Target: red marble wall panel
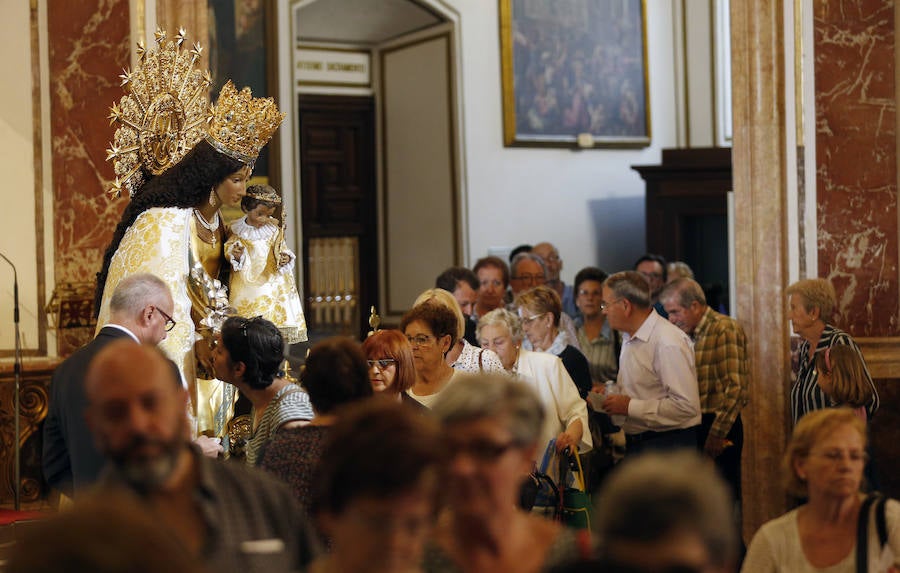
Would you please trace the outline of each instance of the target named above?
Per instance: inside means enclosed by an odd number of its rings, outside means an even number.
[[[819,276],[830,279],[838,292],[838,308],[834,323],[857,336],[888,336],[898,334],[900,310],[898,276],[898,226],[894,31],[894,6],[891,0],[816,0],[815,5],[815,55],[817,204]]]
[[[111,201],[105,193],[113,177],[112,167],[106,162],[106,150],[113,133],[107,118],[109,106],[123,95],[118,75],[130,65],[129,0],[80,0],[76,2],[50,2],[48,11],[52,171],[56,284],[93,282],[100,267],[103,253],[127,200]],[[91,335],[90,328],[73,331],[60,331],[60,352],[65,353]]]

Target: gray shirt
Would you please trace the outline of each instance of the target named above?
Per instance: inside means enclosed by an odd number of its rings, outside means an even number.
[[[207,527],[200,558],[205,569],[219,573],[270,573],[303,571],[318,553],[318,544],[313,530],[290,490],[286,486],[263,472],[239,463],[207,458],[191,447],[192,461],[198,465],[199,482],[192,496]],[[99,484],[101,490],[123,490],[142,498],[111,465],[107,469]]]

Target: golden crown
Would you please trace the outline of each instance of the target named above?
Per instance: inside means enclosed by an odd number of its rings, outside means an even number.
[[[267,185],[252,185],[246,189],[246,195],[257,200],[266,202],[278,205],[282,203],[282,200],[275,189]]]
[[[208,89],[211,82],[209,71],[193,69],[203,50],[196,42],[190,51],[181,51],[187,34],[183,28],[179,30],[173,41],[166,42],[166,32],[158,29],[155,35],[157,50],[145,50],[143,42],[138,42],[139,66],[133,71],[123,70],[121,85],[128,90],[118,103],[113,105],[109,116],[110,124],[118,123],[111,146],[107,151],[107,160],[113,163],[116,179],[109,193],[119,197],[123,186],[132,198],[145,182],[142,166],[153,175],[160,174],[179,161],[203,136],[209,116]]]
[[[221,89],[218,100],[212,108],[209,127],[205,136],[207,142],[220,152],[251,166],[255,163],[260,151],[268,142],[286,115],[278,111],[273,98],[253,98],[249,86],[238,92],[230,79]]]

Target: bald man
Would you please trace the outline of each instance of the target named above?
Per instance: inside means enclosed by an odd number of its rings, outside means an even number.
[[[560,277],[560,273],[563,267],[563,261],[560,256],[557,248],[552,244],[548,242],[542,242],[537,244],[533,247],[531,252],[539,256],[545,263],[547,271],[547,277],[546,284],[555,290],[559,295],[561,299],[563,311],[570,316],[574,317],[578,316],[578,310],[575,304],[575,293],[572,285],[568,285],[563,282]]]
[[[57,367],[51,380],[48,413],[44,424],[42,462],[44,475],[48,484],[70,497],[95,482],[103,463],[103,458],[96,449],[84,419],[86,400],[84,393],[84,375],[91,361],[101,350],[114,341],[123,340],[135,345],[142,343],[155,345],[164,340],[175,323],[171,318],[174,311],[174,303],[168,286],[153,274],[141,273],[124,278],[117,286],[110,301],[110,322],[103,326],[92,341],[77,351]]]
[[[188,551],[209,571],[243,573],[250,563],[265,564],[265,570],[273,573],[304,570],[317,552],[316,541],[302,511],[288,488],[261,471],[207,457],[190,445],[187,412],[188,395],[168,360],[156,348],[116,341],[104,348],[92,362],[86,375],[87,421],[99,450],[109,463],[97,485],[100,493],[115,492],[133,496],[186,546]]]

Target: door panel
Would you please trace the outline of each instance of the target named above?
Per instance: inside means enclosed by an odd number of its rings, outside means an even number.
[[[374,103],[371,97],[349,97],[300,95],[299,102],[301,185],[306,305],[311,338],[337,334],[362,335],[367,328],[368,308],[378,301],[375,163],[374,154]]]

